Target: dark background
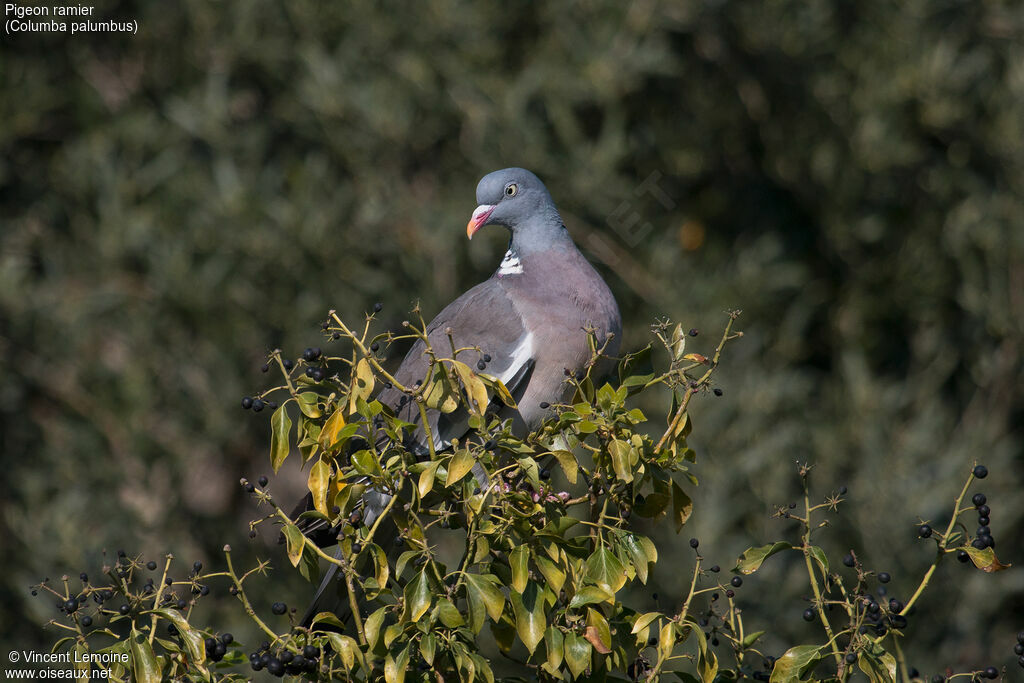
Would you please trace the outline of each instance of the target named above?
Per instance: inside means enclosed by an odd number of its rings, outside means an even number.
[[[1022,322],[1024,314],[1024,16],[1019,2],[732,2],[424,3],[204,2],[98,4],[94,19],[136,19],[139,34],[4,35],[0,56],[0,421],[3,571],[0,575],[0,642],[20,649],[57,639],[40,625],[55,614],[51,599],[29,598],[29,584],[100,569],[103,548],[222,564],[222,544],[288,564],[269,534],[249,544],[246,521],[258,514],[235,482],[267,471],[268,414],[243,413],[238,399],[268,384],[258,370],[267,351],[278,346],[293,357],[320,340],[318,324],[330,307],[352,321],[380,300],[385,323],[396,328],[417,298],[428,316],[493,270],[505,248],[503,230],[491,228],[470,244],[463,238],[479,176],[511,164],[529,167],[545,180],[578,244],[607,278],[624,312],[626,349],[646,344],[654,317],[666,316],[702,331],[688,348],[708,352],[730,308],[742,308],[743,339],[728,348],[719,380],[725,396],[695,403],[696,513],[681,537],[669,536],[653,580],[664,605],[680,598],[693,556],[685,540],[696,534],[706,557],[727,567],[744,547],[794,535],[769,513],[798,495],[794,462],[810,460],[819,496],[847,484],[849,503],[821,540],[835,564],[852,547],[873,568],[893,573],[892,594],[909,597],[932,557],[932,545],[914,539],[920,518],[945,527],[953,498],[976,459],[993,472],[978,489],[989,494],[998,555],[1024,565]],[[909,627],[908,660],[924,672],[1014,664],[1013,633],[1024,627],[1024,576],[1018,568],[992,576],[945,561]],[[800,618],[808,591],[802,565],[777,558],[739,591],[749,630],[770,628],[769,653],[824,637]],[[277,598],[300,605],[311,589],[283,567],[260,584],[258,610]],[[247,634],[243,613],[225,597],[199,609],[200,622]],[[282,498],[303,476],[291,461],[274,485]]]

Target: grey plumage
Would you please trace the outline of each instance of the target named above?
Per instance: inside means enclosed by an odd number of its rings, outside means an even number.
[[[621,335],[621,320],[617,304],[605,282],[573,243],[544,184],[532,173],[522,168],[509,168],[486,175],[477,186],[478,207],[466,229],[469,237],[486,224],[503,225],[512,233],[508,251],[494,274],[445,307],[425,329],[432,349],[449,350],[448,329],[457,347],[477,347],[491,358],[485,372],[501,378],[518,402],[518,411],[508,411],[515,432],[522,435],[540,425],[552,409],[541,404],[557,404],[571,398],[572,385],[566,381],[566,372],[580,373],[591,356],[586,329],[594,329],[599,343],[612,334],[606,353],[616,355]],[[446,415],[430,409],[427,421],[437,449],[443,449],[469,431],[464,410]],[[394,376],[406,387],[425,377],[429,362],[422,340],[413,345]],[[376,398],[406,421],[420,425],[419,409],[394,388],[382,391]],[[329,589],[337,567],[331,565],[304,619],[304,624],[336,598]],[[369,490],[364,497],[364,519],[370,524],[390,499],[384,494]],[[421,425],[409,438],[407,445],[420,455],[429,451],[425,431]],[[482,486],[487,485],[486,473],[477,464],[473,472]]]

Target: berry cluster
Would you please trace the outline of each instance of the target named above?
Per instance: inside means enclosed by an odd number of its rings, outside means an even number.
[[[296,676],[306,673],[315,673],[319,671],[321,651],[316,645],[305,645],[299,654],[286,649],[282,649],[272,653],[269,642],[263,642],[258,650],[250,653],[249,660],[252,670],[257,672],[265,670],[273,676],[280,678],[287,674]]]

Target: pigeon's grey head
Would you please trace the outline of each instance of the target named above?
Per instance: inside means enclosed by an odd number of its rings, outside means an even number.
[[[479,205],[474,212],[467,226],[467,234],[470,239],[481,227],[491,224],[503,225],[512,232],[514,240],[521,242],[525,240],[540,243],[549,241],[564,232],[560,216],[544,184],[530,171],[520,168],[508,168],[493,172],[483,177],[477,186],[476,197]]]

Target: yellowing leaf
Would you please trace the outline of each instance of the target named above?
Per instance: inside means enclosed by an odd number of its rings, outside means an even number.
[[[624,585],[626,578],[623,565],[613,553],[605,547],[596,550],[587,561],[585,574],[587,579],[603,589],[614,594]]]
[[[555,450],[553,453],[558,461],[566,477],[570,484],[576,484],[578,476],[579,465],[575,457],[570,451],[564,450]]]
[[[470,410],[477,415],[483,415],[487,408],[488,404],[488,399],[486,387],[484,383],[476,373],[463,363],[458,361],[453,361],[452,365],[456,371],[465,389]]]
[[[530,555],[529,549],[524,545],[519,545],[509,553],[508,559],[510,564],[512,577],[511,584],[512,589],[521,594],[526,588],[528,577],[528,563]]]
[[[323,426],[318,439],[320,446],[326,451],[333,449],[339,440],[339,434],[346,424],[343,410],[335,410],[327,420]]]
[[[473,455],[468,449],[461,449],[453,455],[448,465],[448,473],[445,485],[449,487],[461,480],[464,476],[470,472],[475,462]]]
[[[326,502],[330,481],[331,470],[330,465],[325,462],[321,459],[314,463],[310,470],[308,481],[308,488],[312,495],[314,506],[317,511],[326,516],[328,515],[328,510]]]
[[[574,678],[579,678],[590,665],[592,647],[588,641],[574,633],[570,632],[564,637],[564,658]]]
[[[299,562],[301,558],[304,544],[304,538],[301,532],[295,524],[285,524],[283,531],[286,540],[288,557],[293,566],[298,566]]]
[[[292,422],[287,413],[285,402],[273,414],[271,418],[272,435],[271,442],[271,460],[273,471],[277,472],[289,453],[289,438]]]
[[[588,608],[587,613],[587,626],[585,630],[584,636],[597,652],[601,654],[607,654],[611,652],[611,636],[610,627],[604,616],[599,612],[592,608]]]
[[[301,412],[308,417],[315,419],[321,417],[322,413],[318,405],[319,396],[314,392],[304,392],[298,394],[296,402],[299,407]]]

